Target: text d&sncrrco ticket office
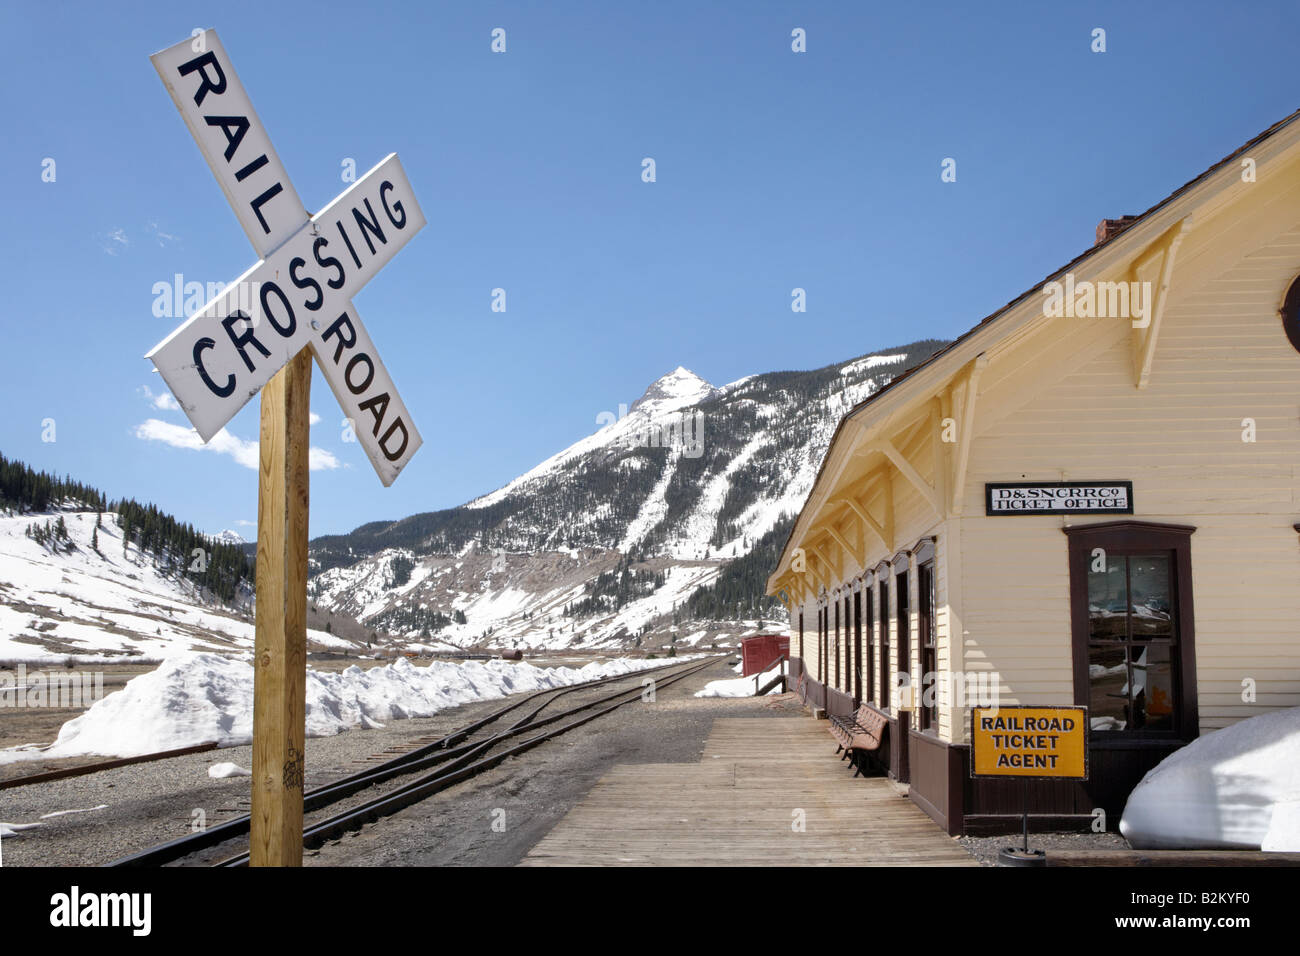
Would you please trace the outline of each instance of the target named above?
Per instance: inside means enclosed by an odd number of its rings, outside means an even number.
[[[1088,780],[1029,780],[1028,809],[1060,826],[1091,823],[1100,807],[1114,828],[1130,791],[1148,769],[1197,735],[1275,709],[1300,704],[1300,128],[1300,112],[1284,119],[1138,217],[1103,221],[1089,250],[853,409],[842,420],[767,588],[790,605],[792,672],[812,707],[845,714],[867,701],[890,717],[882,758],[916,803],[952,834],[1018,827],[1023,781],[975,778],[970,775],[970,710],[974,706],[1081,705],[1089,709]]]

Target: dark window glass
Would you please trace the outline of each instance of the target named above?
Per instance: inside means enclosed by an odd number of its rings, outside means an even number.
[[[1169,733],[1175,731],[1176,656],[1177,632],[1174,616],[1174,579],[1170,554],[1109,554],[1096,554],[1089,567],[1087,586],[1089,626],[1089,673],[1091,729],[1098,731]]]
[[[1124,730],[1127,723],[1127,685],[1128,681],[1127,648],[1122,645],[1095,645],[1090,646],[1089,657],[1090,695],[1089,708],[1091,730]]]
[[[890,649],[890,621],[888,579],[883,577],[880,583],[880,603],[881,659],[880,668],[881,676],[879,701],[883,709],[888,713],[891,704],[890,677],[891,670]]]
[[[840,606],[837,599],[834,608],[834,624],[832,653],[834,661],[834,668],[835,688],[842,689],[841,676],[841,656],[840,652],[841,636]]]
[[[921,729],[938,728],[937,659],[937,645],[934,621],[934,570],[932,564],[927,563],[919,567],[918,585],[920,641],[922,663],[920,681],[916,682],[923,695],[921,702],[920,723]]]
[[[875,587],[865,589],[866,596],[867,618],[866,624],[867,638],[866,667],[866,682],[865,695],[868,701],[875,701],[875,658],[877,643],[875,632]]]
[[[827,682],[827,635],[826,630],[827,614],[826,607],[819,609],[819,679],[824,686]]]
[[[853,694],[856,703],[862,700],[862,680],[863,676],[862,657],[863,653],[862,642],[862,592],[859,591],[853,595],[853,619],[854,623],[853,640]]]
[[[898,662],[898,675],[895,679],[894,684],[902,682],[905,674],[909,685],[914,683],[911,676],[912,666],[910,655],[910,600],[909,579],[907,571],[901,571],[896,578],[897,630]],[[892,702],[894,696],[891,689],[890,699]]]
[[[1127,579],[1127,559],[1122,556],[1111,556],[1110,560],[1106,561],[1104,571],[1090,570],[1088,578],[1089,622],[1090,628],[1089,641],[1127,641],[1127,612],[1128,602]]]

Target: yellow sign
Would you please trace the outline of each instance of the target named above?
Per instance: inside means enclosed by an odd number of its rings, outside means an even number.
[[[1069,779],[1087,779],[1087,710],[1082,707],[1016,707],[982,708],[972,708],[972,776],[1009,776]]]

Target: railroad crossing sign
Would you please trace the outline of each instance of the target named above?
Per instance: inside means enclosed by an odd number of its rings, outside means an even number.
[[[385,487],[389,485],[423,442],[350,299],[426,222],[396,154],[391,154],[316,215],[308,216],[214,30],[207,30],[150,58],[261,259],[148,354],[202,439],[207,442],[303,348],[309,346]]]
[[[260,258],[253,266],[147,354],[204,441],[208,441],[255,395],[261,394],[256,612],[254,726],[250,860],[251,865],[301,865],[305,718],[306,606],[311,358],[313,354],[385,487],[391,483],[423,442],[350,299],[426,222],[396,154],[392,153],[318,213],[309,216],[291,183],[215,31],[207,30],[154,55],[151,59]]]

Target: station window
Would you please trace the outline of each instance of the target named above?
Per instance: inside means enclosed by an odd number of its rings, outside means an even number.
[[[934,567],[931,561],[918,566],[918,603],[919,638],[921,654],[921,678],[914,683],[921,694],[919,717],[921,730],[938,728],[937,658],[936,628],[934,624]]]
[[[841,636],[841,626],[839,601],[837,599],[834,604],[834,629],[833,648],[832,652],[834,661],[834,676],[836,689],[841,689],[841,656],[840,652]]]
[[[862,700],[862,624],[862,606],[863,594],[861,589],[853,594],[853,619],[854,623],[853,640],[853,665],[851,669],[853,676],[853,696],[856,704]]]
[[[1069,537],[1075,702],[1089,707],[1091,733],[1110,736],[1192,739],[1197,733],[1197,716],[1190,550],[1191,527],[1135,522],[1112,522],[1065,529]]]
[[[866,626],[867,646],[866,653],[865,696],[868,701],[875,701],[875,658],[877,646],[877,641],[875,631],[875,586],[864,586],[866,602]]]
[[[888,714],[891,704],[890,680],[891,666],[890,651],[891,647],[889,630],[890,626],[888,574],[881,574],[879,578],[880,584],[880,647],[881,651],[880,668],[881,678],[879,699],[883,710]]]
[[[819,607],[816,612],[816,634],[815,645],[818,651],[819,659],[813,670],[812,679],[820,679],[820,653],[821,631],[821,611]]]
[[[818,650],[817,677],[818,681],[824,684],[824,669],[826,657],[825,648],[824,608],[819,607],[817,616],[818,626],[818,638],[817,642]]]
[[[910,603],[909,576],[904,563],[896,578],[898,673],[895,684],[906,680],[909,685],[914,684],[911,676],[910,641]],[[893,699],[892,687],[889,699]]]
[[[851,603],[852,599],[851,594],[846,594],[843,599],[844,645],[844,656],[845,666],[843,690],[847,693],[853,695],[853,657]]]

